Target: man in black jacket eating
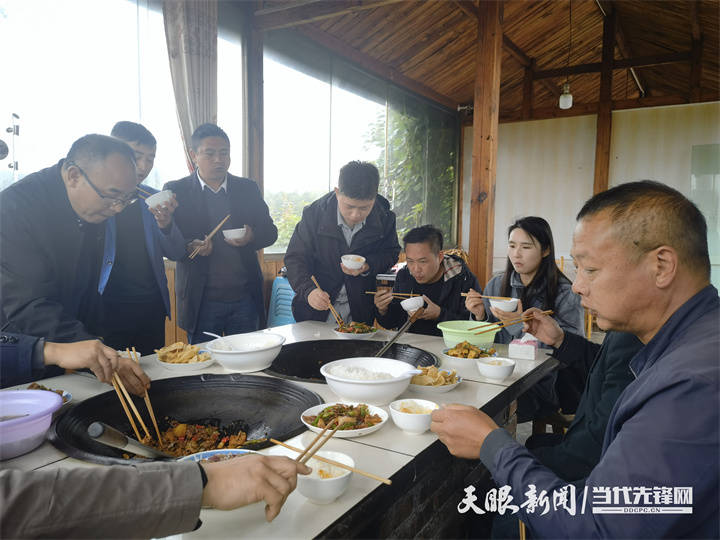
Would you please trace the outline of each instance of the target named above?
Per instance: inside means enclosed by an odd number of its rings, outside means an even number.
[[[329,310],[331,303],[345,322],[355,321],[372,324],[374,316],[372,297],[364,292],[375,290],[375,275],[386,271],[396,262],[400,249],[397,239],[395,214],[391,211],[389,202],[377,193],[379,184],[379,171],[370,163],[353,161],[340,168],[338,188],[306,207],[289,243],[285,259],[288,279],[296,294],[293,300],[293,315],[298,322],[306,320],[333,320]],[[363,266],[357,270],[348,269],[340,261],[344,254],[354,254],[366,258]],[[316,287],[311,278],[314,274],[321,288]]]

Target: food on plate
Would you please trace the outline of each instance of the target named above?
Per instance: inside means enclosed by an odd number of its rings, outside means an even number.
[[[378,415],[370,413],[368,405],[364,404],[360,404],[355,406],[346,404],[335,404],[325,408],[316,415],[303,416],[303,420],[314,427],[324,428],[329,424],[337,420],[340,425],[339,430],[351,430],[369,428],[382,422],[382,418]]]
[[[163,362],[177,364],[196,363],[206,361],[211,359],[211,355],[207,352],[199,353],[199,346],[189,345],[181,342],[177,342],[173,344],[156,350],[159,361]]]
[[[429,408],[423,407],[414,402],[411,401],[407,402],[402,402],[398,409],[400,412],[412,414],[431,414],[433,409]]]
[[[505,364],[499,360],[486,360],[482,362],[488,365],[499,366],[501,366]]]
[[[356,380],[362,380],[366,381],[373,380],[377,380],[392,379],[393,377],[390,373],[374,371],[360,366],[354,366],[339,365],[328,368],[328,374],[341,378]]]
[[[422,373],[412,377],[411,384],[426,386],[441,386],[455,384],[459,381],[455,370],[449,371],[440,371],[434,366],[430,366],[426,367],[418,366]]]
[[[309,476],[322,479],[330,479],[339,477],[346,474],[346,470],[320,461],[313,458],[306,464],[313,469]]]
[[[467,341],[463,341],[447,351],[448,356],[463,358],[471,358],[469,359],[493,356],[492,355],[496,352],[494,348],[485,349],[471,344]]]
[[[227,448],[240,448],[253,441],[247,441],[246,433],[241,430],[222,429],[217,426],[209,424],[182,423],[176,420],[170,420],[168,429],[160,433],[164,442],[161,448],[156,439],[144,437],[142,442],[176,457],[180,457],[208,450],[213,450]]]
[[[64,404],[68,401],[67,395],[63,395],[65,391],[58,389],[52,389],[44,386],[33,381],[27,388],[29,390],[39,390],[50,391],[56,393],[62,397]]]
[[[352,322],[348,323],[344,323],[339,326],[335,330],[338,332],[345,333],[362,334],[373,333],[377,331],[377,329],[367,324],[360,322]]]

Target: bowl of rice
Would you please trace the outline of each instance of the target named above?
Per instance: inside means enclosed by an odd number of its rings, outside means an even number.
[[[390,359],[373,357],[359,357],[337,360],[323,365],[320,370],[331,390],[341,398],[350,401],[368,403],[374,405],[384,405],[389,403],[408,388],[412,376],[421,373],[410,364],[402,361]]]

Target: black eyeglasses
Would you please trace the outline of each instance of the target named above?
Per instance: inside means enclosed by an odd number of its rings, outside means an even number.
[[[74,162],[67,162],[67,167],[72,166],[76,167],[90,186],[95,192],[105,203],[109,207],[119,207],[123,208],[133,203],[138,200],[137,194],[131,194],[125,198],[120,198],[104,195],[94,184],[82,168]]]

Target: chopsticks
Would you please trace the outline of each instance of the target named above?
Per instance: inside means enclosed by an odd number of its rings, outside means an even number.
[[[133,412],[134,412],[141,426],[145,432],[148,439],[152,438],[142,418],[134,404],[134,403],[117,373],[113,373],[113,385],[119,387]],[[120,397],[121,402],[137,436],[138,440],[142,440],[125,404],[122,397]],[[120,393],[118,393],[119,397]]]
[[[513,325],[528,321],[535,317],[533,312],[531,314],[506,321],[502,323],[498,324],[489,323],[491,327],[474,334],[479,335],[488,332],[497,330],[497,328],[502,328]],[[553,314],[553,310],[546,310],[540,313],[547,315]],[[488,325],[482,325],[468,329],[469,330],[473,330],[481,328]]]
[[[318,456],[314,456],[314,459],[361,475],[375,480],[388,485],[392,484],[391,480],[361,470],[344,464],[339,462]],[[296,452],[301,453],[304,451],[279,441],[271,438],[270,442]]]
[[[420,294],[412,293],[407,293],[393,292],[392,295],[394,297],[414,297],[421,296]],[[365,291],[365,294],[374,295],[378,294],[378,292],[376,291]]]
[[[332,303],[331,302],[329,308],[335,319],[339,327],[343,325],[343,321],[335,309],[332,305]],[[322,291],[322,289],[316,279],[314,275],[312,275],[311,278],[316,287]]]
[[[144,396],[144,400],[149,413],[157,435],[159,444],[162,449],[163,443],[156,418],[147,390]],[[132,356],[138,365],[140,364],[139,356],[136,351],[135,347],[133,345],[132,350]],[[126,351],[130,357],[130,351],[126,348]]]
[[[117,394],[121,404],[127,416],[135,434],[138,441],[142,440],[137,427],[129,410],[123,398],[120,388],[116,379],[119,380],[116,374],[113,374],[111,381],[114,388]]]
[[[231,216],[229,214],[204,238],[203,242],[210,240],[218,231],[222,226]],[[202,246],[197,246],[194,251],[190,254],[189,259],[193,259],[197,255],[200,250]]]
[[[506,301],[513,300],[513,298],[507,297],[496,296],[482,295],[477,295],[477,297],[490,299],[497,300],[504,300]],[[468,293],[461,293],[461,296],[466,297],[470,294]]]
[[[337,424],[330,434],[325,437],[320,441],[321,437],[324,435],[333,422],[331,422],[316,436],[308,447],[297,457],[295,461],[305,465],[335,433],[341,425],[337,419],[333,420]],[[318,446],[313,449],[313,447],[319,440],[320,442]]]

